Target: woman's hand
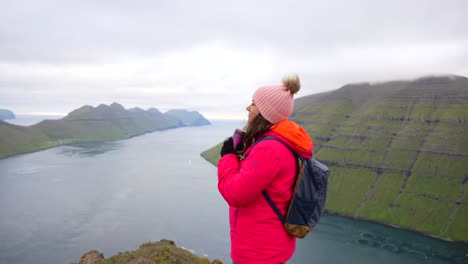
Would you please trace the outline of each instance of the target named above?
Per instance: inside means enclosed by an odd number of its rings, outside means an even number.
[[[235,150],[233,145],[233,141],[232,137],[229,137],[229,138],[225,140],[221,149],[220,153],[221,157],[222,157],[227,154],[236,154],[236,150]]]

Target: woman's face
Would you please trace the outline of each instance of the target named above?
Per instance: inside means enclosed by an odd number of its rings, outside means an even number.
[[[252,102],[246,109],[249,113],[248,120],[248,124],[251,124],[254,119],[259,113],[259,112],[253,101]]]

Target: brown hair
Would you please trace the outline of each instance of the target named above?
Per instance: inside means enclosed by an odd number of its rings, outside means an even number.
[[[240,154],[244,154],[247,149],[255,142],[257,136],[261,135],[265,132],[270,128],[272,124],[268,121],[260,114],[258,114],[253,120],[251,124],[248,125],[246,132],[242,140],[243,147],[241,151],[240,150]]]

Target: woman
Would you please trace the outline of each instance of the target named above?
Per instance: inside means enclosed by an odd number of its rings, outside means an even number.
[[[254,93],[252,103],[246,108],[249,113],[248,126],[244,137],[239,147],[234,150],[232,138],[226,139],[220,152],[222,157],[218,165],[218,189],[229,205],[231,248],[231,259],[238,264],[277,264],[286,262],[292,257],[296,246],[296,238],[287,233],[278,217],[263,196],[262,191],[266,191],[284,216],[291,199],[296,173],[296,159],[293,153],[280,142],[273,140],[264,140],[256,144],[254,143],[264,136],[274,136],[286,142],[305,158],[310,158],[312,154],[313,144],[307,132],[295,123],[287,120],[293,111],[293,95],[300,90],[300,79],[296,76],[283,79],[283,85],[261,87]]]

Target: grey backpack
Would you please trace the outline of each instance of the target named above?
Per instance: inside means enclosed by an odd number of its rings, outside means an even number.
[[[297,172],[293,192],[292,199],[289,204],[286,216],[283,216],[269,196],[266,191],[261,192],[282,222],[287,232],[291,235],[300,238],[304,238],[318,223],[325,206],[328,184],[328,178],[330,174],[328,167],[313,158],[305,159],[291,147],[286,143],[280,139],[272,136],[267,136],[258,140],[255,144],[265,140],[275,140],[280,142],[287,147],[295,155],[297,162]]]

